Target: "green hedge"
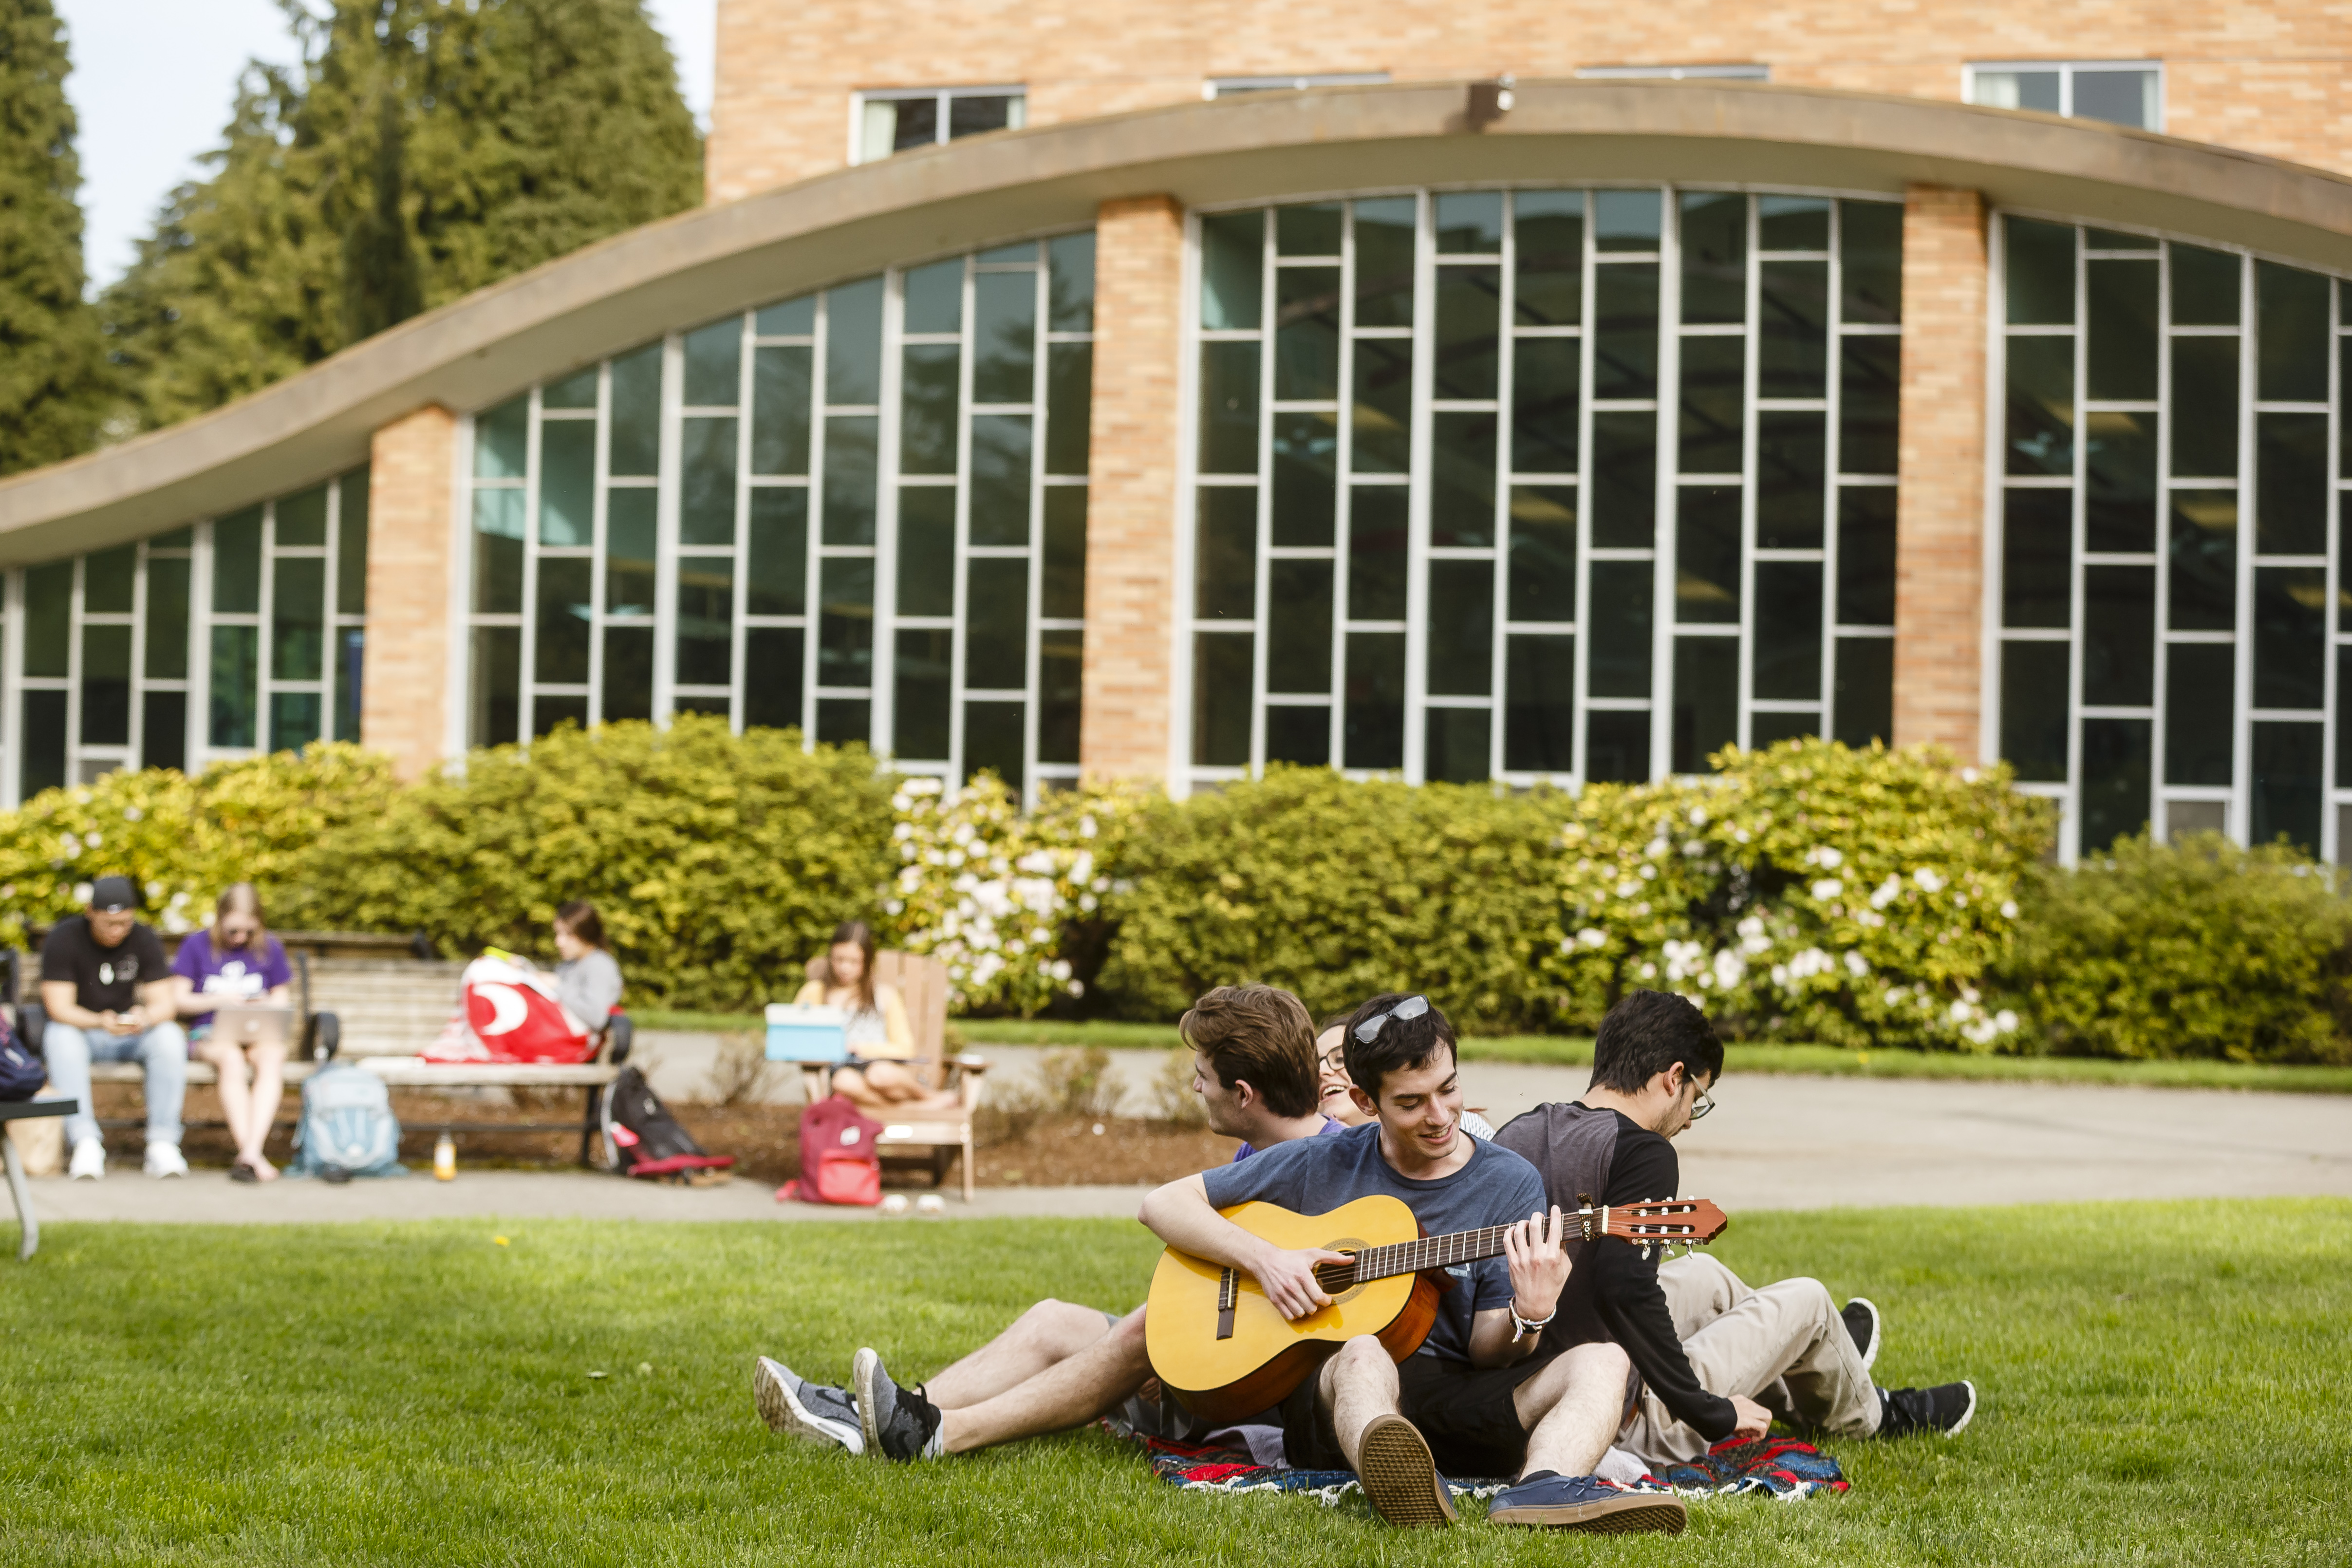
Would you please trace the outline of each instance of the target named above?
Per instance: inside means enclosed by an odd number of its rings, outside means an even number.
[[[254,879],[279,927],[426,933],[452,954],[497,944],[547,956],[553,908],[575,896],[598,903],[639,1007],[735,1012],[790,994],[837,920],[867,916],[894,942],[942,957],[964,1015],[1108,1016],[1166,1023],[1210,985],[1257,979],[1293,988],[1320,1015],[1386,988],[1423,990],[1475,1034],[1589,1030],[1628,987],[1653,984],[1691,995],[1731,1038],[2111,1057],[2352,1062],[2352,913],[2328,871],[2289,849],[2130,843],[2074,872],[2041,865],[2055,821],[2048,802],[2017,794],[2005,770],[1960,768],[1942,753],[1805,742],[1719,755],[1710,777],[1559,792],[1344,780],[1329,770],[1281,768],[1177,802],[1133,784],[1059,791],[1027,816],[992,779],[949,796],[931,782],[881,773],[863,748],[803,750],[797,732],[730,733],[719,720],[682,715],[667,730],[625,723],[475,752],[424,782],[401,785],[381,758],[341,744],[220,765],[192,780],[170,772],[116,773],[0,815],[0,941],[73,911],[95,875],[124,870],[142,880],[158,924],[188,930],[227,880]]]
[[[1261,782],[1236,782],[1178,803],[1160,799],[1132,828],[1118,873],[1127,885],[1113,902],[1118,923],[1097,984],[1118,1016],[1151,1019],[1176,1017],[1202,991],[1220,983],[1261,982],[1293,989],[1318,1016],[1388,989],[1423,990],[1465,1029],[1542,1027],[1554,1011],[1533,977],[1533,958],[1556,920],[1555,837],[1565,798],[1555,795],[1512,795],[1479,786],[1347,782],[1330,770],[1276,768]]]
[[[2001,973],[2051,1053],[2129,1058],[2219,1058],[2247,1062],[2352,1062],[2352,905],[2332,887],[2330,871],[2284,844],[2246,848],[2208,834],[2174,847],[2154,845],[2146,836],[2125,840],[2071,871],[2042,868],[2031,881],[2018,942]]]

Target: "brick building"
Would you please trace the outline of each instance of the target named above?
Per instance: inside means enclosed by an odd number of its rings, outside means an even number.
[[[2351,852],[2352,743],[2336,716],[2351,632],[2336,521],[2352,248],[2352,20],[2317,5],[1995,7],[1963,16],[1882,3],[1384,6],[1102,4],[1068,15],[964,0],[849,5],[721,0],[708,204],[464,299],[188,425],[0,483],[0,799],[136,763],[185,765],[334,734],[381,746],[409,770],[558,725],[704,711],[873,748],[909,773],[999,772],[1032,794],[1083,774],[1153,776],[1183,792],[1280,763],[1519,784],[1702,772],[1717,749],[1805,733],[1941,742],[2063,801],[2069,857],[2149,823]]]

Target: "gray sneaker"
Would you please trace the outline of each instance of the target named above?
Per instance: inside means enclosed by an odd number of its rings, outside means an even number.
[[[754,1380],[755,1407],[772,1431],[842,1447],[854,1456],[864,1453],[865,1440],[855,1403],[845,1390],[807,1382],[778,1362],[763,1356],[756,1361]]]
[[[852,1389],[867,1453],[901,1462],[940,1457],[944,1452],[941,1441],[942,1414],[920,1391],[899,1388],[885,1371],[877,1352],[870,1348],[860,1348],[853,1363]]]

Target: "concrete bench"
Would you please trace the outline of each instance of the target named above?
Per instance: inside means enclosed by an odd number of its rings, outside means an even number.
[[[423,1130],[470,1136],[580,1131],[580,1163],[590,1165],[602,1124],[603,1091],[616,1078],[630,1051],[635,1026],[625,1015],[616,1015],[592,1061],[569,1065],[487,1063],[435,1065],[419,1058],[457,1008],[462,963],[419,956],[419,939],[362,933],[277,932],[295,972],[294,1002],[304,1025],[302,1043],[284,1071],[289,1085],[299,1085],[332,1059],[349,1062],[383,1077],[390,1087],[413,1089],[580,1089],[585,1093],[580,1122],[427,1120],[404,1123]],[[46,1022],[37,999],[37,961],[24,952],[11,952],[0,985],[17,1012],[19,1036],[37,1052]],[[91,1084],[143,1084],[143,1070],[138,1063],[92,1063]],[[218,1075],[210,1062],[190,1061],[185,1080],[192,1085],[215,1084]],[[139,1118],[101,1118],[101,1126],[132,1128],[144,1125]],[[291,1128],[298,1119],[289,1114],[278,1125]],[[217,1121],[187,1125],[218,1127]]]

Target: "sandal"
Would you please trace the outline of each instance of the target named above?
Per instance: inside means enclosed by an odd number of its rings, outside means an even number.
[[[245,1160],[240,1158],[233,1162],[228,1173],[231,1181],[247,1184],[257,1184],[261,1180],[257,1170]]]

